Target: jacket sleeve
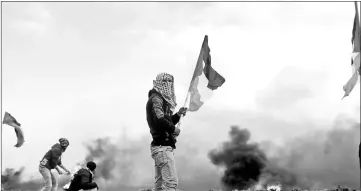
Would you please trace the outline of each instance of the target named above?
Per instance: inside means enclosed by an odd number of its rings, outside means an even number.
[[[57,166],[58,164],[59,166],[62,165],[61,157],[60,155],[58,162]]]
[[[56,148],[52,148],[54,149],[51,149],[51,166],[52,164],[54,168],[56,165],[59,165],[62,163],[61,162],[60,160],[60,164],[59,163],[59,158],[61,155],[61,150]]]
[[[175,126],[179,121],[180,119],[180,117],[177,113],[173,115],[172,116],[172,121]]]
[[[152,98],[152,113],[155,119],[155,124],[156,122],[157,127],[165,130],[171,133],[174,133],[175,128],[174,124],[165,117],[163,109],[163,100],[157,96],[156,96]]]
[[[81,177],[80,178],[79,188],[80,188],[84,190],[92,189],[97,187],[96,183],[95,182],[91,182],[89,181],[91,177],[89,176],[92,176],[88,173],[82,172],[77,175]]]

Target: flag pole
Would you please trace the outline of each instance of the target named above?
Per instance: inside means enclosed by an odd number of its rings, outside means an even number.
[[[360,16],[358,12],[358,5],[356,0],[354,3],[355,4],[355,8],[357,17],[357,21],[360,22]]]
[[[203,53],[202,55],[203,47],[205,42],[208,37],[209,36],[205,35],[204,40],[203,40],[200,52],[198,58],[195,68],[188,90],[187,96],[183,107],[184,107],[188,109],[189,109],[190,101],[190,91],[191,85],[193,80],[196,75],[196,69],[198,64],[203,58],[202,59]],[[177,125],[178,129],[180,127],[182,118],[183,118],[183,115],[181,115],[180,119]]]
[[[190,103],[190,93],[188,90],[188,93],[183,107],[187,108],[188,110]],[[183,118],[183,114],[182,116],[181,114],[180,119],[177,125],[178,129],[180,127],[182,118]]]
[[[361,21],[360,14],[359,14],[357,1],[353,2],[355,3],[355,8],[357,20],[355,21],[358,22],[358,23],[361,28]],[[360,41],[360,43],[359,41],[361,47],[361,38],[359,39]],[[361,6],[361,3],[360,4]]]

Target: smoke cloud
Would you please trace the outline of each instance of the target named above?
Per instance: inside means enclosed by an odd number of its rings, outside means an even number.
[[[113,191],[123,190],[124,191],[134,191],[147,188],[151,188],[153,185],[154,173],[154,162],[150,154],[150,144],[151,140],[150,136],[146,136],[138,140],[116,140],[108,138],[99,138],[84,145],[88,149],[88,153],[83,164],[84,165],[86,161],[93,161],[97,163],[97,167],[95,171],[95,180],[102,190]],[[181,190],[206,190],[210,188],[218,187],[219,177],[214,167],[206,161],[206,157],[199,157],[204,154],[198,150],[195,145],[189,144],[185,142],[179,142],[175,151],[175,157],[179,181],[179,186]]]
[[[360,171],[358,151],[360,140],[360,123],[355,122],[348,119],[342,119],[336,122],[334,128],[328,131],[323,130],[315,131],[309,134],[287,142],[284,147],[268,147],[268,149],[274,153],[269,158],[267,173],[272,174],[282,175],[282,179],[284,187],[299,187],[309,189],[314,189],[331,188],[339,185],[343,185],[355,189],[360,189]]]
[[[22,167],[18,170],[17,170],[10,168],[6,168],[2,174],[1,177],[1,188],[6,191],[37,191],[41,189],[43,187],[44,183],[43,179],[38,178],[36,179],[28,180],[24,181],[23,178],[23,173],[26,167]],[[59,188],[63,187],[66,183],[70,181],[70,177],[66,176],[61,176],[60,175],[58,185],[59,183]]]
[[[224,190],[256,188],[264,188],[270,184],[281,184],[284,190],[290,190],[294,188],[308,189],[310,190],[330,188],[340,185],[355,189],[360,188],[360,171],[358,151],[360,140],[360,123],[343,117],[339,117],[331,130],[316,130],[310,133],[292,140],[288,140],[283,146],[276,146],[270,141],[258,143],[249,143],[251,133],[246,129],[240,129],[236,126],[232,126],[229,134],[230,140],[222,144],[220,148],[216,149],[210,151],[208,156],[214,165],[226,167],[222,178],[221,179]]]
[[[227,190],[240,189],[247,189],[249,188],[258,182],[263,168],[265,168],[267,159],[265,153],[259,149],[258,144],[254,143],[248,143],[250,136],[250,132],[246,129],[240,129],[234,125],[229,133],[231,140],[228,142],[223,143],[221,149],[209,151],[209,156],[213,164],[218,165],[225,166],[226,169],[223,177],[222,178],[222,182]]]
[[[346,118],[341,117],[336,120],[332,129],[328,130],[315,130],[305,135],[301,135],[297,138],[285,142],[284,146],[275,146],[272,141],[255,143],[250,141],[251,131],[243,128],[241,129],[236,126],[231,127],[229,133],[229,141],[222,143],[219,148],[209,150],[208,155],[198,142],[197,135],[180,138],[175,151],[176,164],[179,180],[179,190],[207,191],[211,189],[224,190],[252,188],[264,188],[270,184],[281,184],[284,191],[293,188],[299,188],[311,190],[330,188],[341,185],[356,189],[360,188],[360,170],[358,154],[358,147],[360,143],[360,123]],[[78,163],[83,166],[86,161],[94,160],[97,164],[95,179],[102,191],[135,191],[152,187],[154,175],[154,162],[150,155],[149,144],[151,140],[150,134],[137,140],[129,140],[125,138],[113,139],[105,137],[90,141],[83,146],[88,151],[84,161]],[[24,180],[23,174],[25,167],[16,171],[12,169],[6,169],[2,175],[2,189],[9,190],[33,191],[40,190],[43,184],[43,179]],[[68,183],[70,177],[61,176],[59,188]]]
[[[34,190],[40,187],[41,187],[41,185],[40,181],[28,181],[22,182],[21,179],[25,168],[23,167],[18,170],[17,171],[13,169],[7,168],[3,173],[1,177],[1,181],[2,187],[4,190],[9,190],[16,189],[23,190],[27,189],[30,190]]]

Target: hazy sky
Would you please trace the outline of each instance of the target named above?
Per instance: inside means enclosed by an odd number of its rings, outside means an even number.
[[[46,2],[42,3],[2,2],[2,114],[6,111],[12,114],[22,125],[26,142],[21,148],[15,148],[16,138],[13,128],[4,125],[2,129],[2,167],[18,168],[25,165],[27,174],[37,174],[38,162],[49,148],[61,137],[70,139],[70,145],[63,158],[63,163],[70,168],[87,153],[83,143],[96,138],[108,136],[135,139],[150,135],[146,121],[145,108],[148,92],[152,87],[152,81],[160,71],[174,74],[178,106],[183,104],[204,36],[208,34],[213,66],[227,81],[199,111],[187,114],[182,124],[183,130],[179,142],[187,141],[187,137],[198,136],[201,151],[205,153],[227,137],[230,125],[237,125],[250,129],[253,141],[270,140],[280,143],[285,139],[311,132],[316,129],[330,129],[339,115],[347,116],[359,122],[360,98],[360,83],[356,86],[350,96],[341,101],[343,94],[342,87],[351,76],[351,35],[355,10],[353,2],[303,3],[282,2],[226,3],[134,3]],[[144,147],[149,147],[149,142],[144,142]]]

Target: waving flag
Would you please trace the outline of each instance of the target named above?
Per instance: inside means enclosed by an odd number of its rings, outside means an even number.
[[[360,75],[360,53],[361,35],[360,26],[359,15],[358,11],[357,2],[355,2],[355,10],[356,10],[353,27],[352,33],[352,37],[351,41],[353,45],[353,51],[351,61],[352,72],[352,76],[348,81],[343,87],[343,89],[345,92],[343,98],[347,96],[349,96],[350,92],[352,91],[358,80],[358,75]]]
[[[212,68],[211,64],[211,60],[210,49],[208,45],[208,37],[209,36],[205,35],[201,50],[199,55],[194,73],[189,88],[185,106],[188,108],[188,111],[196,111],[203,105],[205,100],[210,97],[212,91],[222,86],[225,81],[225,79]]]
[[[22,125],[12,116],[12,115],[7,112],[6,111],[4,116],[3,123],[4,124],[6,124],[10,126],[14,127],[17,138],[17,145],[16,143],[15,147],[21,147],[25,141],[24,138],[23,132],[20,126]]]

